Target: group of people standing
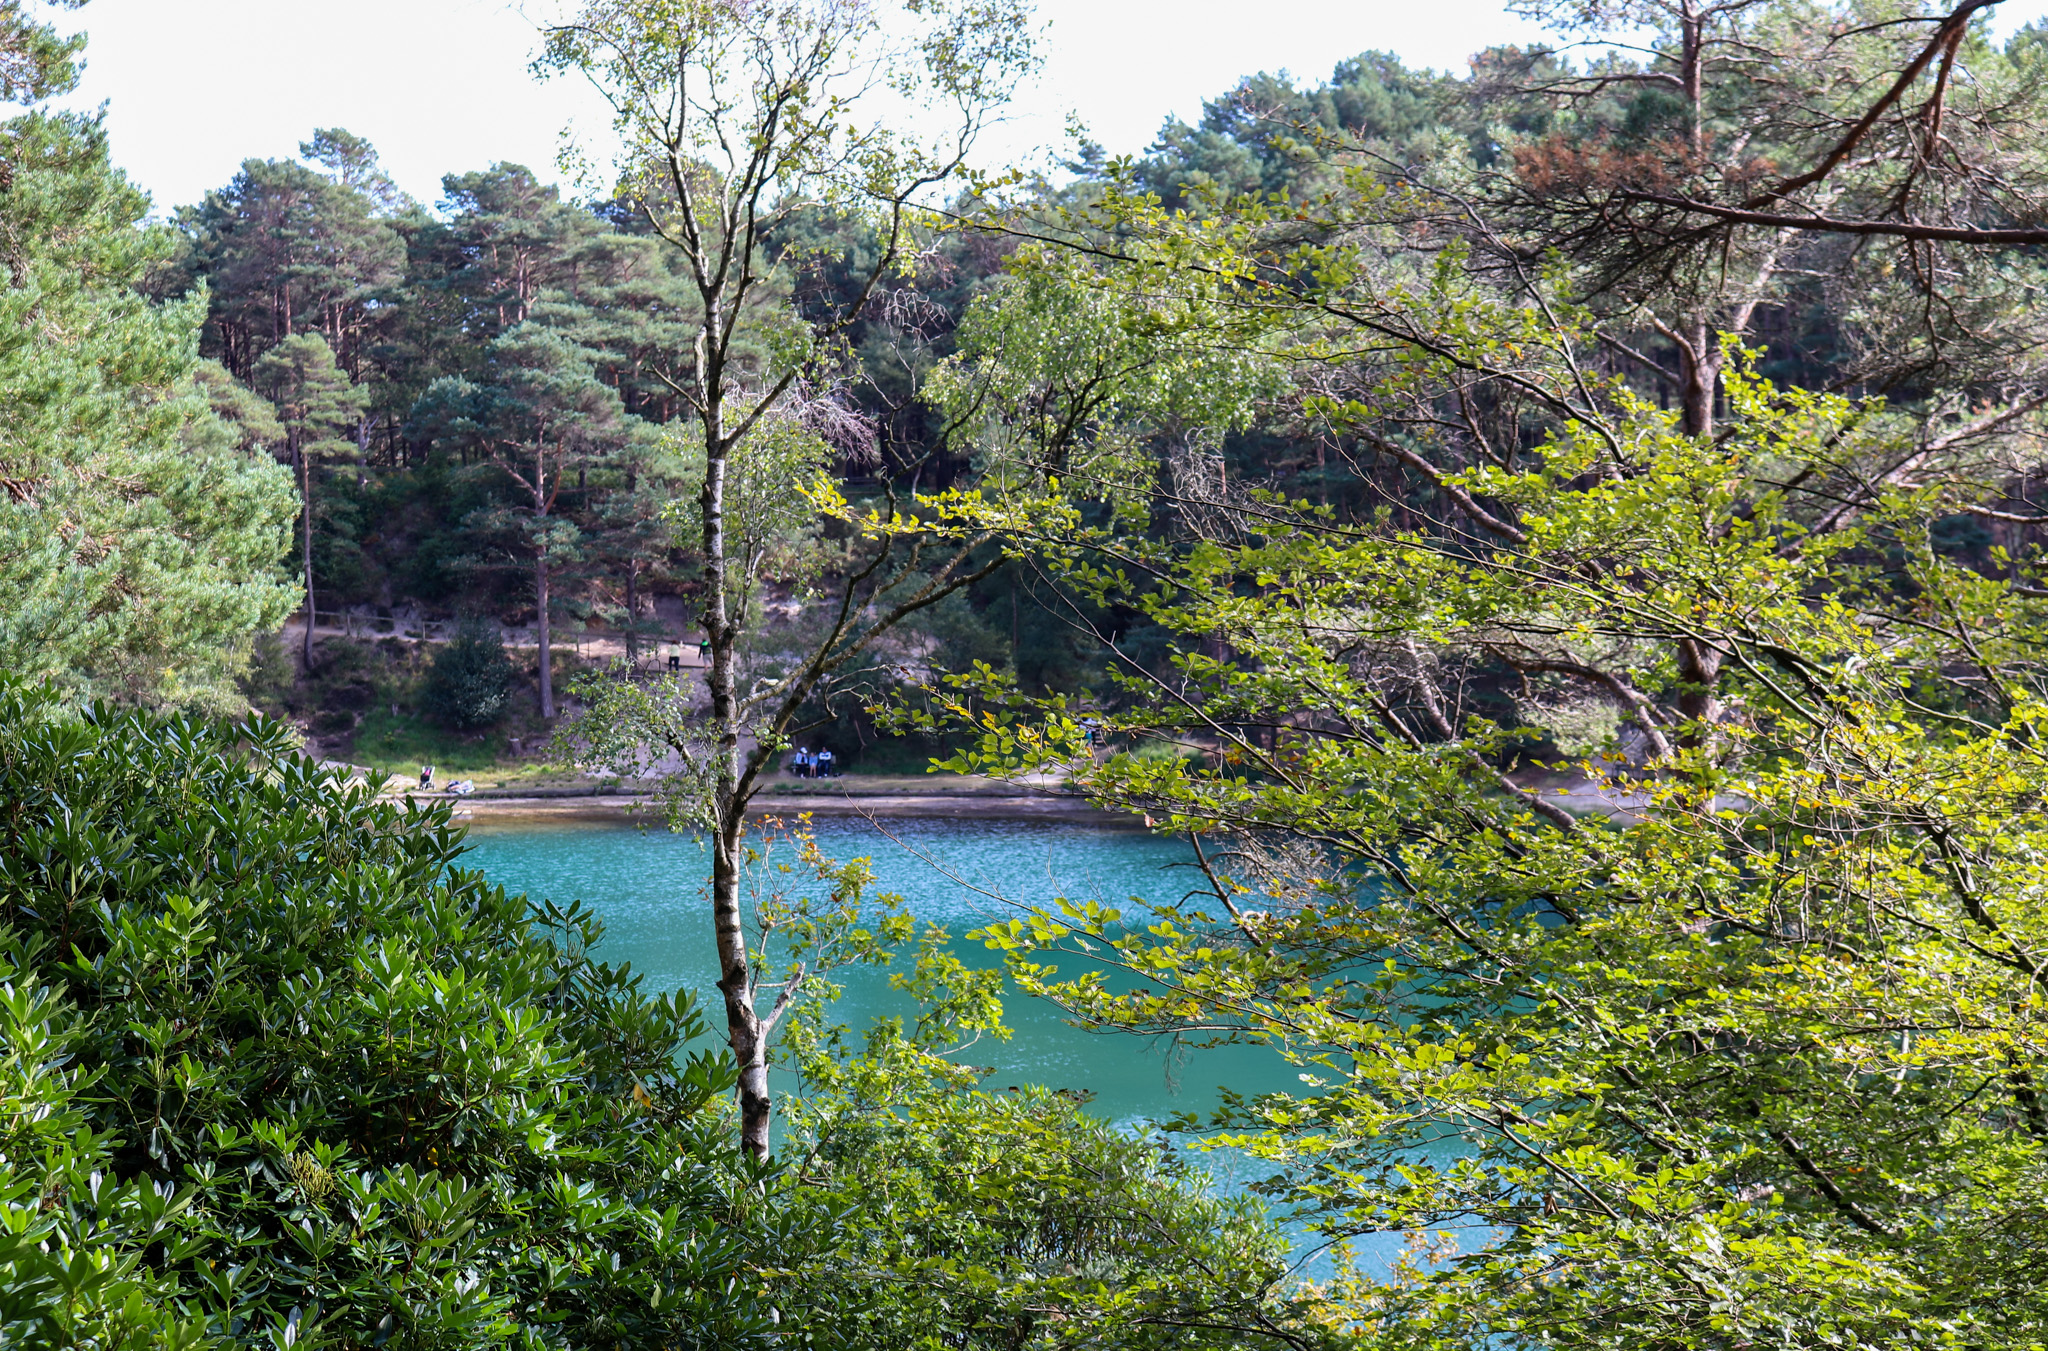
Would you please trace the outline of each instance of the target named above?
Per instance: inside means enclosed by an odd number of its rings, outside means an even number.
[[[797,778],[831,778],[835,772],[835,758],[829,748],[821,748],[814,752],[799,746],[794,752],[790,765],[790,773]]]

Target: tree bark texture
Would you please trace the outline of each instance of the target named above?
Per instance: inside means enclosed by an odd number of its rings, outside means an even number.
[[[1718,383],[1723,359],[1716,334],[1706,317],[1694,316],[1679,344],[1682,382],[1679,392],[1682,428],[1689,436],[1707,436],[1712,434]]]
[[[758,1159],[769,1153],[772,1110],[766,1062],[766,1035],[754,1006],[753,981],[740,901],[746,802],[742,790],[736,692],[738,627],[730,612],[731,566],[727,548],[724,492],[731,444],[723,429],[723,412],[714,370],[702,416],[707,454],[704,483],[700,495],[706,580],[703,629],[709,660],[706,675],[712,725],[717,741],[714,753],[712,915],[720,975],[718,985],[726,1010],[729,1043],[735,1059],[741,1146]],[[707,320],[716,310],[707,305]]]
[[[1681,739],[1687,747],[1705,746],[1721,713],[1717,690],[1724,655],[1694,639],[1686,638],[1677,643],[1678,669],[1684,683],[1680,688],[1677,701],[1680,714],[1685,721]]]
[[[630,665],[638,662],[638,632],[637,573],[639,569],[639,559],[635,557],[628,559],[625,586],[625,604],[627,624],[625,635],[626,658]]]
[[[534,507],[536,519],[540,522],[535,557],[537,668],[540,708],[543,719],[551,722],[558,716],[552,686],[550,612],[551,604],[549,565],[546,531],[549,503],[545,458],[545,433],[536,438],[534,489]]]
[[[541,712],[544,719],[551,721],[557,716],[552,687],[551,654],[551,639],[549,619],[550,598],[550,580],[547,556],[544,549],[537,554],[535,565],[536,571],[538,678]]]
[[[302,558],[306,613],[303,647],[303,665],[310,672],[314,659],[314,632],[317,616],[314,594],[312,535],[312,497],[310,479],[310,458],[302,446],[294,448],[294,458],[299,462],[302,496]]]

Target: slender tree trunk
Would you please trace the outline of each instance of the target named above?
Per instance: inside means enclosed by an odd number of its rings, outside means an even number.
[[[745,829],[744,808],[727,783],[718,788],[712,882],[714,931],[721,972],[718,984],[727,1015],[729,1041],[738,1071],[737,1093],[741,1146],[757,1159],[769,1154],[772,1110],[767,1064],[767,1037],[754,1006],[751,969],[739,900]]]
[[[1680,742],[1688,748],[1704,746],[1710,738],[1714,722],[1718,720],[1721,710],[1717,695],[1718,678],[1722,663],[1722,654],[1694,640],[1686,639],[1679,642],[1677,652],[1679,674],[1683,682],[1677,700],[1680,714],[1686,722]]]
[[[312,669],[314,658],[314,632],[317,615],[314,592],[313,555],[312,543],[313,525],[312,511],[313,505],[310,476],[310,458],[303,448],[295,446],[293,452],[300,471],[302,495],[302,557],[306,612],[303,647],[303,665],[308,672]]]
[[[726,1009],[729,1043],[735,1059],[741,1145],[755,1158],[769,1155],[772,1109],[766,1060],[766,1037],[754,1004],[753,978],[742,915],[740,891],[747,803],[741,789],[742,770],[736,702],[738,626],[730,611],[729,592],[740,579],[733,578],[724,519],[724,491],[730,446],[724,437],[720,371],[714,366],[704,377],[708,393],[701,413],[707,453],[704,483],[700,492],[706,589],[702,621],[709,662],[706,674],[712,726],[717,739],[711,807],[714,822],[711,894],[715,942],[721,974],[717,983]],[[717,304],[707,304],[705,328],[715,344]],[[718,350],[700,338],[700,352]]]
[[[557,717],[552,683],[550,612],[551,604],[549,564],[546,532],[550,498],[545,465],[545,427],[542,434],[536,438],[533,489],[535,515],[540,527],[536,541],[535,576],[537,613],[536,624],[538,681],[541,713],[544,720],[552,722]]]
[[[1704,76],[1704,21],[1688,6],[1681,19],[1680,76],[1682,95],[1687,104],[1690,124],[1688,131],[1691,148],[1696,156],[1704,154],[1705,138],[1703,99]]]
[[[629,665],[637,662],[637,581],[638,559],[629,557],[626,581],[626,610],[627,626],[625,636],[626,655]]]
[[[544,548],[536,554],[536,568],[538,678],[541,713],[544,720],[553,721],[557,715],[552,687],[551,654],[551,639],[549,618],[550,600],[550,579],[547,555]]]

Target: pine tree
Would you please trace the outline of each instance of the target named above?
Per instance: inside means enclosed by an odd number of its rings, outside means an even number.
[[[404,241],[388,221],[377,218],[373,196],[297,162],[251,159],[228,186],[180,213],[179,222],[191,243],[186,267],[213,291],[208,347],[241,379],[251,379],[257,360],[271,347],[303,332],[320,333],[352,380],[364,377],[370,339],[389,310],[376,302],[402,279],[405,259]],[[361,165],[367,146],[350,138],[353,161],[336,146],[342,133],[330,130],[306,149],[331,152],[344,179]]]
[[[589,251],[610,229],[592,212],[560,200],[558,190],[541,182],[524,166],[500,163],[487,170],[444,177],[444,206],[451,214],[445,237],[453,255],[446,286],[465,302],[464,328],[488,341],[527,321],[544,291],[572,291],[588,261]]]
[[[558,599],[555,582],[563,568],[584,560],[585,536],[574,514],[562,510],[564,489],[575,483],[587,487],[591,470],[608,456],[647,441],[653,429],[626,413],[616,391],[597,377],[592,353],[544,323],[529,321],[492,342],[482,382],[447,376],[433,385],[411,411],[411,426],[446,449],[459,450],[474,468],[494,476],[506,494],[501,504],[472,513],[468,525],[499,540],[531,570],[535,608],[540,707],[544,718],[556,717],[552,672],[551,624]]]
[[[313,662],[316,616],[313,541],[315,527],[314,466],[318,462],[355,456],[359,446],[344,433],[353,425],[367,401],[368,393],[353,384],[337,364],[332,350],[319,334],[301,334],[285,339],[256,362],[255,381],[275,402],[278,420],[285,430],[287,461],[297,470],[301,496],[302,575],[305,592],[306,621],[303,639],[303,658],[309,669]]]
[[[232,685],[255,633],[279,624],[296,598],[274,569],[286,546],[293,507],[288,478],[265,456],[250,454],[245,437],[215,416],[207,389],[196,383],[201,306],[151,299],[142,286],[174,256],[174,236],[142,224],[150,203],[110,162],[103,128],[97,116],[33,111],[0,124],[0,335],[0,633],[0,669],[129,702],[232,707],[241,702]],[[77,47],[10,8],[0,32],[0,95],[30,101],[72,88]]]
[[[596,377],[617,391],[623,408],[648,424],[666,424],[683,406],[664,378],[687,366],[693,358],[699,303],[689,279],[675,268],[675,254],[653,237],[623,231],[596,236],[580,247],[572,291],[546,293],[534,304],[533,315],[591,353]],[[667,505],[684,494],[686,473],[671,443],[642,429],[644,434],[621,441],[578,494],[577,517],[588,542],[584,552],[591,585],[623,621],[628,660],[637,660],[641,636],[656,629],[643,616],[642,579],[662,573],[676,541]]]
[[[627,592],[636,592],[644,551],[666,540],[657,503],[633,496],[639,485],[653,486],[652,429],[627,411],[629,396],[650,413],[659,413],[636,380],[650,348],[687,351],[693,335],[675,315],[687,301],[651,240],[620,236],[605,218],[567,202],[522,166],[503,164],[443,180],[450,220],[421,235],[437,274],[415,290],[441,324],[478,339],[462,366],[427,389],[410,414],[412,432],[496,473],[511,495],[502,506],[472,514],[469,526],[494,534],[532,570],[543,716],[555,717],[551,635],[562,583],[582,563],[624,572]],[[630,594],[627,609],[637,613],[638,594]]]
[[[300,158],[324,168],[333,181],[365,198],[379,215],[391,217],[416,209],[417,205],[396,184],[383,169],[376,151],[370,142],[341,128],[316,129],[312,139],[299,145]]]

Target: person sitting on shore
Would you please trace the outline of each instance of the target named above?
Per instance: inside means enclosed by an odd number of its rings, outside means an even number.
[[[832,777],[835,758],[829,748],[822,748],[816,753],[815,762],[817,771],[816,776],[821,779]]]
[[[809,766],[809,752],[804,748],[800,746],[795,749],[789,771],[794,778],[806,778]]]

